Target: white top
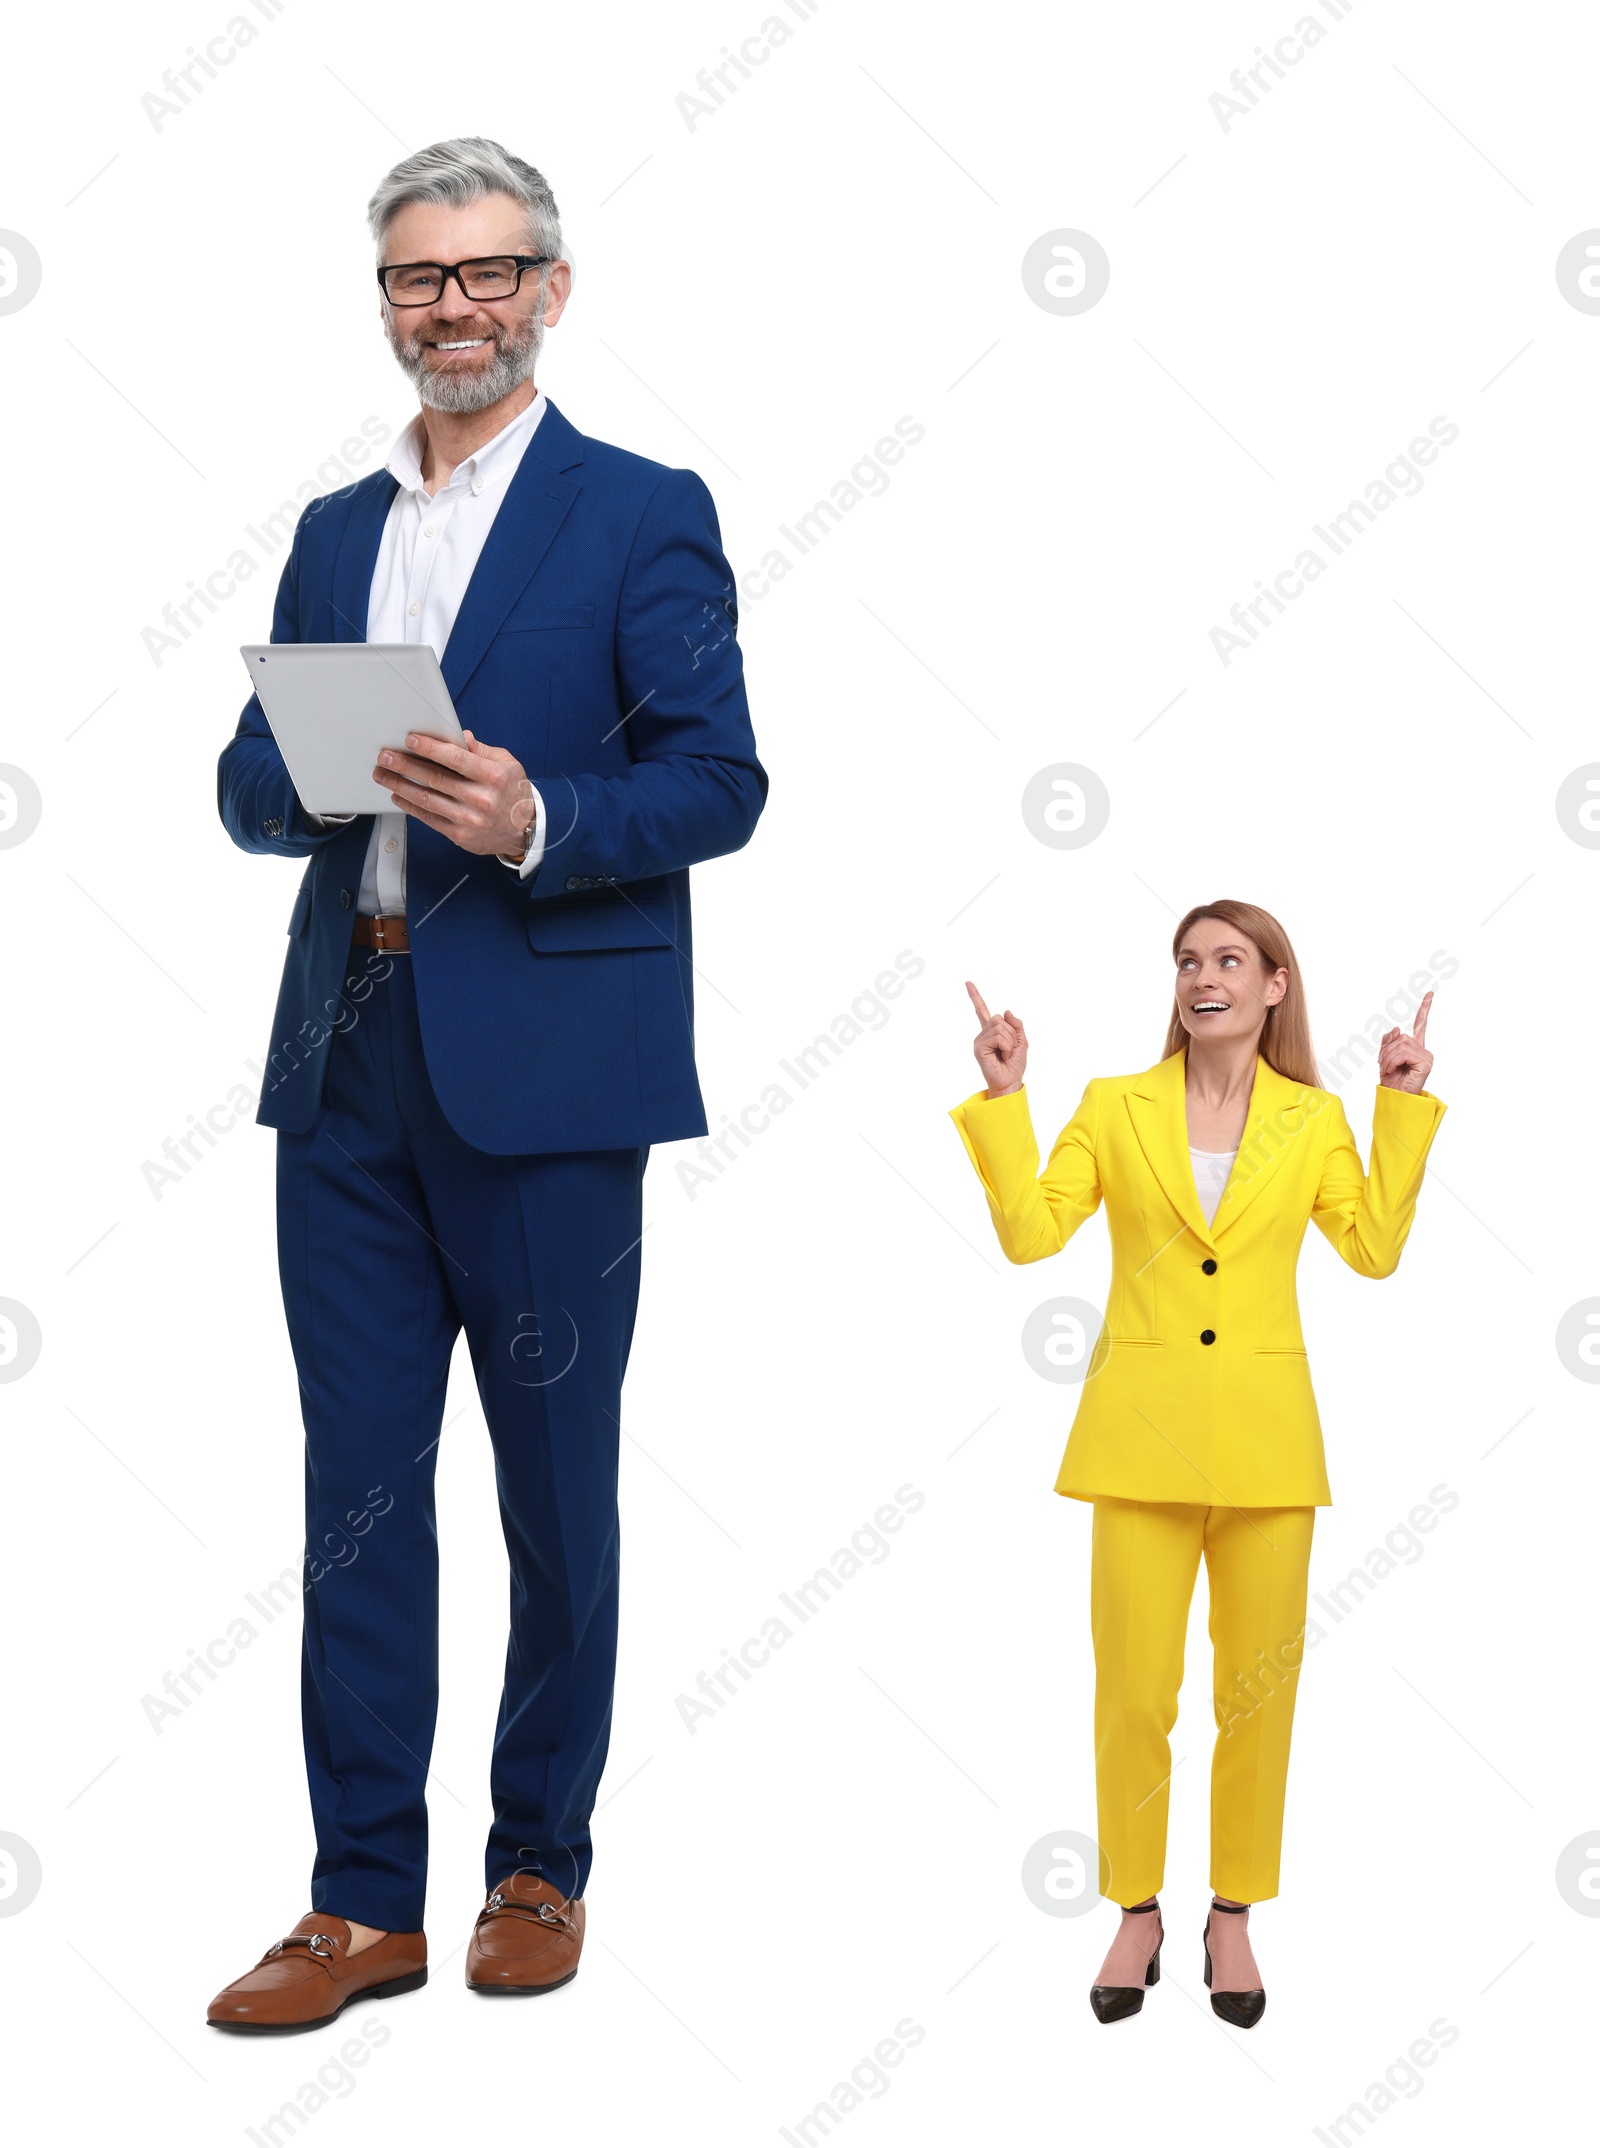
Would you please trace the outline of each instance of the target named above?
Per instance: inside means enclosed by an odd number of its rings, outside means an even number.
[[[421,459],[426,437],[420,413],[401,433],[387,464],[399,487],[387,516],[372,579],[364,627],[368,643],[429,643],[442,661],[462,601],[507,490],[545,410],[547,399],[537,391],[530,404],[454,470],[449,481],[430,497],[423,484]],[[406,816],[392,812],[376,815],[363,867],[357,909],[364,915],[405,915]],[[532,850],[515,870],[526,879],[543,859],[545,818],[536,788],[537,822]]]
[[[1231,1173],[1238,1152],[1237,1148],[1227,1152],[1207,1152],[1191,1146],[1189,1151],[1194,1178],[1202,1212],[1208,1225],[1212,1222]]]

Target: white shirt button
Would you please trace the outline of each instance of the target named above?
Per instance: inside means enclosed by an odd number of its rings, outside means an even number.
[[[383,846],[386,852],[391,853],[395,852],[399,846],[396,838],[391,837],[386,839]]]
[[[484,481],[480,478],[475,477],[472,482],[471,489],[474,494],[481,494],[484,488]]]
[[[420,602],[413,602],[409,607],[409,615],[413,617],[420,616],[422,608]]]
[[[424,525],[423,534],[425,537],[432,538],[435,533],[434,525]]]

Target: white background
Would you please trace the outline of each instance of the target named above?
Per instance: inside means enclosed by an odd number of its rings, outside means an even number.
[[[57,2136],[226,2143],[292,2101],[364,2022],[390,2035],[299,2129],[321,2144],[467,2134],[738,2143],[779,2139],[908,2018],[924,2036],[836,2128],[849,2143],[1112,2137],[1147,2123],[1207,2143],[1308,2140],[1363,2098],[1381,2141],[1489,2138],[1576,2082],[1600,1927],[1561,1899],[1556,1858],[1597,1825],[1590,1569],[1594,1393],[1557,1359],[1556,1323],[1593,1290],[1591,852],[1557,821],[1557,786],[1595,754],[1591,605],[1599,324],[1557,289],[1557,252],[1594,224],[1594,24],[1580,7],[1357,6],[1225,131],[1208,100],[1295,24],[1297,1],[1190,8],[822,6],[692,130],[674,100],[763,21],[763,3],[551,9],[289,4],[188,107],[154,128],[139,100],[229,19],[196,1],[19,21],[0,219],[39,249],[43,290],[0,324],[8,427],[8,704],[0,755],[40,787],[38,832],[3,854],[9,1146],[0,1291],[38,1319],[43,1353],[4,1394],[6,1745],[0,1823],[43,1862],[38,1898],[0,1925],[8,2090]],[[926,967],[872,1031],[691,1200],[672,1148],[654,1153],[623,1462],[624,1630],[581,1977],[537,2007],[485,2007],[463,1989],[460,1952],[476,1911],[507,1592],[486,1436],[462,1352],[439,1463],[444,1633],[426,1991],[293,2042],[210,2033],[204,2004],[302,1912],[312,1847],[298,1737],[298,1618],[271,1625],[159,1736],[140,1704],[300,1553],[301,1435],[273,1251],[273,1137],[244,1120],[157,1200],[141,1167],[242,1080],[264,1048],[297,868],[237,853],[215,817],[215,763],[245,695],[237,644],[265,635],[281,553],[157,666],[140,636],[372,415],[397,430],[413,406],[380,338],[363,204],[404,151],[470,131],[498,137],[551,178],[578,271],[539,381],[581,430],[705,476],[741,573],[904,416],[927,428],[891,479],[742,614],[740,633],[771,802],[748,850],[695,872],[699,1058],[712,1125],[740,1110],[903,949]],[[1046,1297],[1102,1298],[1108,1262],[1098,1218],[1049,1270],[1006,1268],[946,1110],[976,1087],[964,977],[1028,1018],[1041,1143],[1096,1075],[1139,1070],[1161,1055],[1177,916],[1223,894],[1264,903],[1295,939],[1322,1063],[1446,956],[1430,1036],[1444,1119],[1401,1272],[1376,1290],[1309,1235],[1301,1294],[1337,1504],[1318,1521],[1312,1588],[1335,1584],[1440,1484],[1460,1504],[1311,1655],[1301,1684],[1281,1898],[1252,1919],[1270,2007],[1248,2037],[1214,2021],[1200,1983],[1210,1719],[1201,1588],[1177,1733],[1164,1978],[1136,2022],[1103,2031],[1084,2003],[1113,1915],[1046,1916],[1022,1889],[1024,1853],[1054,1831],[1093,1833],[1087,1508],[1051,1493],[1075,1393],[1029,1368],[1019,1333]],[[903,1484],[926,1497],[891,1546],[693,1735],[675,1704]],[[1460,437],[1258,641],[1224,667],[1209,635],[1440,416]],[[1023,824],[1023,786],[1061,761],[1091,767],[1111,795],[1106,832],[1076,852],[1046,847]],[[1024,251],[1061,226],[1100,240],[1112,281],[1091,312],[1054,316],[1023,289]],[[1457,2035],[1385,2108],[1370,2086],[1438,2021]],[[1365,1149],[1372,1077],[1331,1075]]]

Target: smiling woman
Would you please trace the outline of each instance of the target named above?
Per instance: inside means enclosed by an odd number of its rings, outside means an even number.
[[[1258,906],[1225,899],[1189,911],[1174,934],[1175,986],[1163,1058],[1145,1073],[1092,1080],[1042,1172],[1024,1088],[1028,1037],[1017,1014],[992,1015],[969,983],[980,1026],[974,1049],[987,1086],[952,1112],[1008,1259],[1022,1264],[1054,1255],[1105,1200],[1114,1256],[1109,1301],[1055,1489],[1093,1506],[1091,1610],[1097,1671],[1095,1725],[1102,1893],[1124,1905],[1123,1922],[1090,1995],[1104,2023],[1135,2013],[1158,1976],[1162,1932],[1155,1894],[1163,1879],[1171,1751],[1190,1599],[1202,1555],[1209,1571],[1217,1736],[1212,1777],[1212,1909],[1205,1936],[1206,1978],[1218,2016],[1241,2028],[1260,2020],[1266,2002],[1246,1930],[1248,1905],[1276,1894],[1294,1696],[1304,1639],[1313,1510],[1330,1503],[1320,1425],[1296,1303],[1294,1269],[1310,1221],[1358,1275],[1392,1275],[1408,1236],[1429,1148],[1446,1107],[1426,1091],[1428,993],[1410,1035],[1392,1027],[1381,1041],[1370,1173],[1365,1173],[1338,1098],[1319,1087],[1300,968],[1281,924]],[[1268,1691],[1241,1714],[1235,1696],[1263,1678]]]

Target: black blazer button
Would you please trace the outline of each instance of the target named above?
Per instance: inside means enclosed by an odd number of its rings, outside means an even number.
[[[349,910],[352,906],[354,898],[352,891],[346,888],[340,890],[340,901],[342,909]]]
[[[1208,1276],[1217,1272],[1217,1261],[1209,1258],[1202,1262],[1202,1272]]]
[[[1201,1332],[1199,1339],[1203,1345],[1213,1344],[1216,1339],[1215,1331],[1208,1328]]]

